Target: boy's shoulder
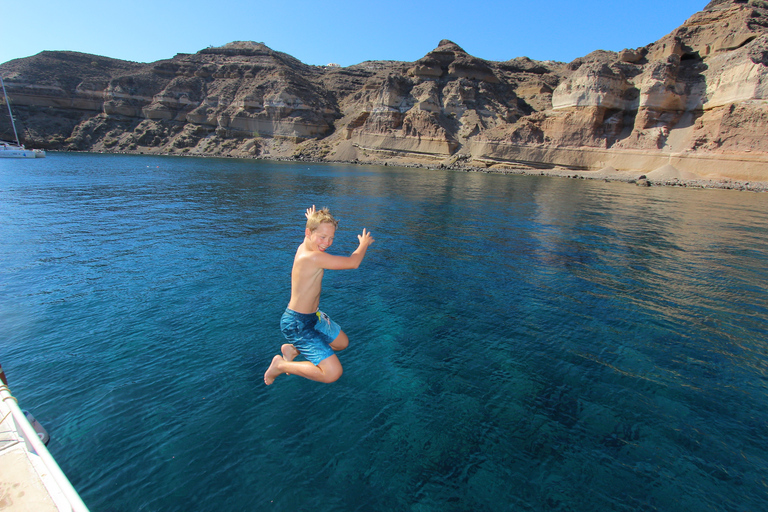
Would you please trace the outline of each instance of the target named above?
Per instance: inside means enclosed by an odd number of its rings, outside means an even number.
[[[295,261],[314,261],[316,255],[321,253],[321,251],[314,251],[307,247],[305,243],[302,243],[297,249],[295,257]]]

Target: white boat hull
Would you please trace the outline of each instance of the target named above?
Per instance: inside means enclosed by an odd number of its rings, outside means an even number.
[[[15,139],[15,143],[6,141],[0,141],[0,158],[44,158],[46,153],[42,150],[27,150],[20,142],[16,128],[13,115],[2,77],[0,75],[0,85],[2,89],[4,102],[6,103]]]
[[[32,150],[23,148],[16,146],[12,146],[0,145],[0,158],[44,158],[46,153],[42,150]]]

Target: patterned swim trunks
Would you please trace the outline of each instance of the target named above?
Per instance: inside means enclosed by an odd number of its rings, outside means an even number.
[[[321,361],[331,356],[335,353],[330,345],[340,334],[341,328],[324,313],[320,311],[310,314],[299,313],[287,308],[281,318],[281,330],[288,342],[294,345],[300,354],[315,365],[319,365]]]

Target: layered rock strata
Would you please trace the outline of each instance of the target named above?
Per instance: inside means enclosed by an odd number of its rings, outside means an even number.
[[[141,64],[69,52],[46,52],[0,65],[26,143],[49,149],[300,158],[370,162],[421,163],[451,167],[525,166],[649,172],[667,165],[697,176],[768,181],[768,11],[764,0],[715,0],[673,32],[646,47],[613,52],[599,50],[568,63],[538,62],[522,57],[503,62],[487,61],[467,54],[459,45],[445,40],[416,62],[371,61],[346,68],[310,66],[260,43],[238,42],[149,64]]]

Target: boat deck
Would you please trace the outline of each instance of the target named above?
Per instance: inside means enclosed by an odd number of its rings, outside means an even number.
[[[64,475],[18,407],[8,388],[0,383],[0,457],[0,511],[9,512],[88,511],[79,496]]]

